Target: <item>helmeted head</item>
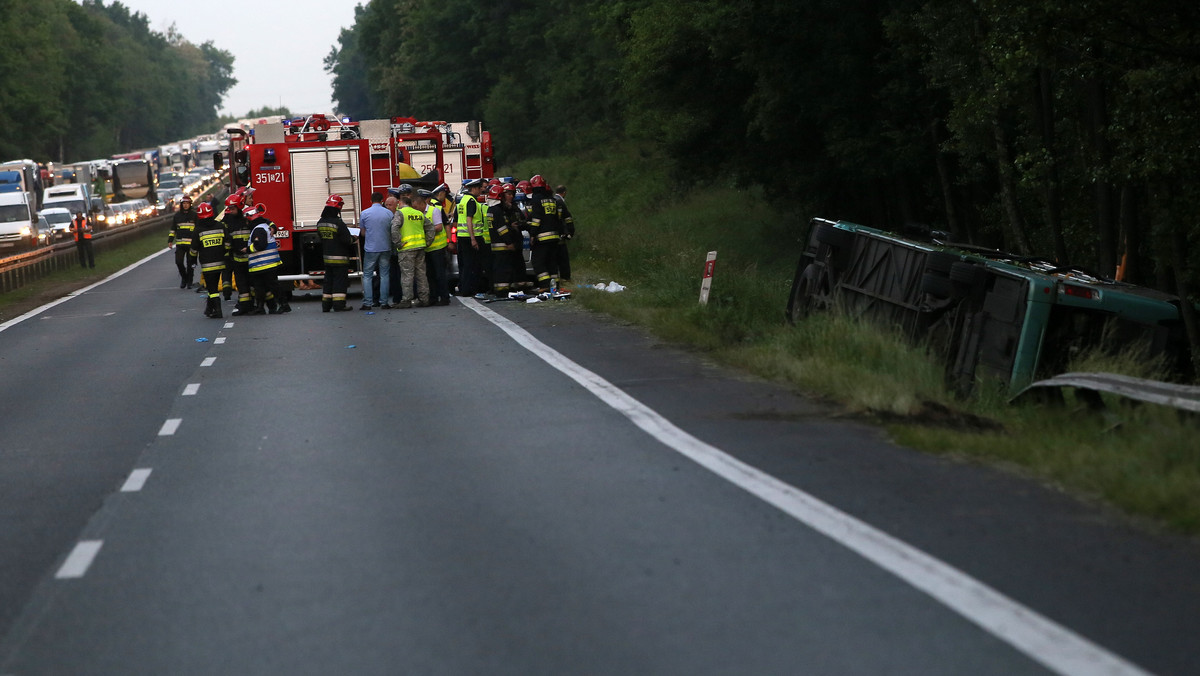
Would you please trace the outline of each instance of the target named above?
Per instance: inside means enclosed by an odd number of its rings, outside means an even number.
[[[227,210],[240,211],[243,205],[243,198],[242,194],[236,192],[229,195],[226,199],[224,203]]]
[[[499,183],[490,186],[487,193],[488,199],[497,200],[501,199],[504,193],[503,188]]]
[[[327,200],[325,204],[326,207],[332,207],[340,210],[343,206],[344,202],[343,198],[339,195],[333,193]]]
[[[544,177],[539,174],[534,176],[529,180],[529,184],[532,189],[543,189],[547,188],[547,183]]]
[[[530,181],[526,180],[523,180],[518,182],[516,187],[519,192],[527,194],[531,191]]]
[[[253,220],[259,218],[265,218],[267,210],[266,205],[261,203],[248,208],[243,215],[249,220]]]
[[[204,219],[212,218],[214,214],[214,210],[212,206],[209,202],[201,202],[197,209],[197,218]]]

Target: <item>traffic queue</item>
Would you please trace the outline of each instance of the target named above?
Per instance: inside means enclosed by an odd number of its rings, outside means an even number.
[[[361,228],[352,231],[341,215],[345,201],[340,194],[329,195],[317,225],[322,251],[322,312],[346,311],[351,268],[357,259],[363,285],[363,310],[422,307],[448,305],[451,294],[483,300],[502,299],[517,291],[556,292],[562,281],[571,279],[567,243],[575,236],[574,220],[566,204],[564,186],[555,193],[541,174],[528,180],[472,179],[464,182],[461,192],[452,196],[446,183],[429,190],[405,184],[371,196],[372,205],[356,219]],[[206,317],[222,318],[221,296],[228,300],[238,293],[233,315],[290,313],[293,281],[279,281],[281,260],[267,204],[255,202],[253,187],[243,186],[228,196],[219,215],[212,202],[201,202],[195,209],[186,197],[175,214],[168,239],[180,277],[180,288],[195,288],[194,269],[199,264]]]

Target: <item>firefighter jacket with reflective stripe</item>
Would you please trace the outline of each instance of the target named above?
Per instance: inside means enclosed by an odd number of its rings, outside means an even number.
[[[318,221],[317,230],[322,243],[323,261],[326,266],[348,266],[354,253],[354,239],[344,221],[339,217],[323,217]]]
[[[539,190],[533,193],[530,228],[531,240],[531,246],[537,247],[539,243],[550,243],[558,240],[560,233],[560,222],[558,212],[557,202],[549,191]]]
[[[425,213],[427,218],[435,225],[441,225],[442,229],[434,234],[433,239],[427,248],[427,251],[436,251],[448,247],[448,242],[447,227],[441,207],[437,203],[430,202],[427,206]]]
[[[575,228],[573,219],[566,205],[565,199],[561,195],[555,194],[554,196],[561,225],[561,234],[564,239],[571,239],[575,234]]]
[[[203,273],[225,270],[225,258],[229,250],[229,245],[223,224],[210,218],[197,221],[196,230],[189,248],[197,258]]]
[[[195,211],[190,209],[186,210],[181,209],[174,214],[172,226],[168,236],[168,245],[173,243],[186,248],[190,246],[197,218]]]
[[[92,230],[85,217],[78,216],[72,219],[72,229],[75,241],[86,240],[92,239]]]
[[[255,220],[252,230],[250,241],[249,272],[264,272],[283,264],[278,251],[278,244],[272,233],[273,223],[264,218]]]
[[[233,261],[239,263],[247,263],[249,259],[248,249],[251,230],[250,226],[246,219],[239,213],[227,210],[224,220],[227,238],[230,245],[231,256]]]
[[[512,251],[521,249],[521,235],[509,221],[509,214],[502,203],[498,203],[488,208],[488,219],[491,230],[491,251]]]
[[[410,205],[406,205],[397,210],[395,219],[393,221],[393,239],[396,243],[397,251],[406,251],[422,249],[426,246],[425,228],[426,218],[425,214]]]

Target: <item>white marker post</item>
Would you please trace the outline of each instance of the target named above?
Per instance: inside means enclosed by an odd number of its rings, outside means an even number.
[[[704,270],[700,295],[700,305],[707,305],[711,287],[717,253],[716,251],[710,251],[707,255]]]

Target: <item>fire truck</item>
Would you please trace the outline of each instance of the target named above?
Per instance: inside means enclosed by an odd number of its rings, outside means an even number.
[[[276,226],[275,234],[284,265],[279,278],[285,280],[314,280],[323,277],[323,262],[317,223],[328,196],[336,193],[344,199],[342,218],[355,233],[361,211],[370,205],[370,195],[406,183],[431,189],[444,181],[455,192],[464,180],[494,176],[491,137],[477,122],[455,123],[424,121],[404,117],[356,121],[322,113],[280,122],[256,125],[251,135],[239,127],[230,127],[230,189],[247,184],[254,189],[253,202],[267,205],[267,216]]]

